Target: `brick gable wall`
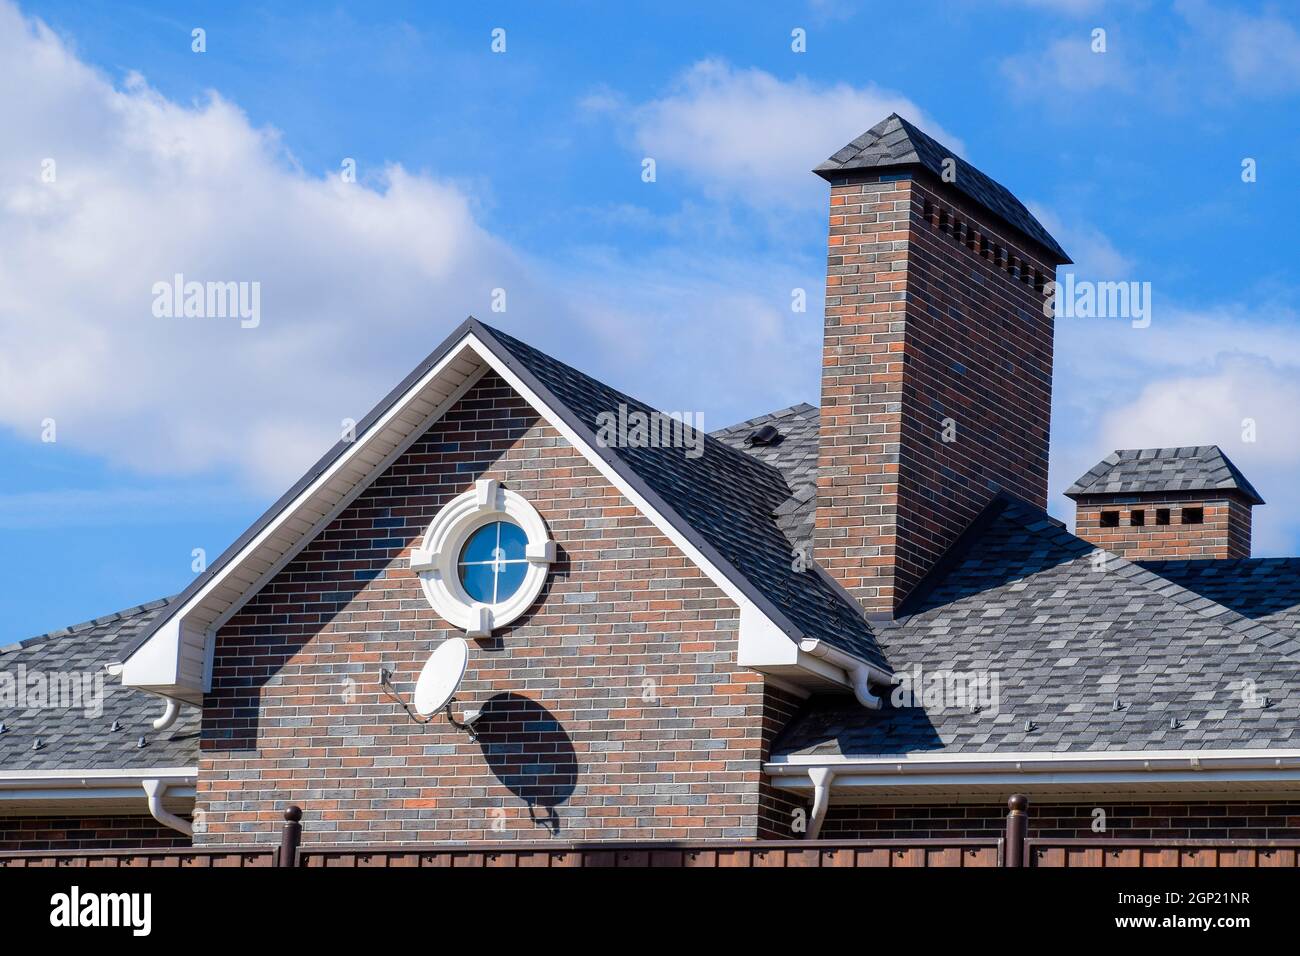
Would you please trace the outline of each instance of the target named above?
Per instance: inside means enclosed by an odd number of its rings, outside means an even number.
[[[307,839],[319,842],[547,839],[554,830],[564,839],[656,839],[750,837],[757,834],[761,757],[772,734],[761,676],[735,667],[738,610],[692,563],[500,379],[490,373],[221,630],[216,644],[213,686],[204,711],[197,806],[206,814],[198,844],[277,839],[282,808],[291,801],[304,806]],[[545,519],[560,551],[547,586],[532,610],[488,640],[474,642],[461,700],[486,707],[477,744],[441,719],[417,727],[380,693],[375,680],[381,664],[393,667],[397,685],[408,693],[420,666],[438,641],[452,634],[429,606],[406,560],[438,509],[480,477],[493,477],[528,498]]]
[[[1090,497],[1077,502],[1075,534],[1108,551],[1132,559],[1182,558],[1191,560],[1206,559],[1249,558],[1251,553],[1251,506],[1235,498],[1207,499],[1203,493],[1154,494]],[[1182,509],[1191,507],[1203,508],[1203,523],[1187,524],[1182,521]],[[1118,512],[1119,525],[1109,527],[1102,525],[1102,512]],[[1157,524],[1158,509],[1170,509],[1170,522],[1166,525]],[[1138,527],[1132,523],[1132,512],[1142,510],[1144,523]]]
[[[832,184],[823,370],[821,450],[815,557],[873,613],[889,615],[1001,487],[1040,507],[1046,507],[1053,339],[1052,319],[1044,314],[1045,288],[1055,267],[954,196],[919,181],[875,176]]]

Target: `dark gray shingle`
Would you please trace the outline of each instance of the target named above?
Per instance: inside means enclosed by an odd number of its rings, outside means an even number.
[[[1127,449],[1114,451],[1077,480],[1064,493],[1072,498],[1096,495],[1215,491],[1235,491],[1253,504],[1264,504],[1263,499],[1239,470],[1216,445],[1169,448]]]

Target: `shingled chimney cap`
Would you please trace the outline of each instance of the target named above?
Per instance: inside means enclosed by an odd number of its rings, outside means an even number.
[[[1072,263],[1069,256],[1041,224],[1011,192],[896,113],[892,114],[835,153],[812,171],[833,183],[857,172],[878,172],[891,169],[920,168],[943,180],[944,160],[951,159],[955,162],[955,179],[948,184],[1040,247],[1059,265]]]

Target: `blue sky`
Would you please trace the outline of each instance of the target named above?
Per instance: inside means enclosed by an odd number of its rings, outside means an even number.
[[[1300,437],[1295,245],[1300,35],[1290,7],[1258,4],[1108,4],[1086,0],[913,3],[881,15],[876,4],[496,4],[483,12],[433,5],[0,3],[0,463],[0,643],[176,592],[190,579],[193,548],[214,557],[324,450],[470,311],[663,408],[702,411],[710,428],[817,396],[826,188],[808,169],[896,108],[1028,202],[1075,258],[1077,275],[1152,283],[1153,318],[1146,330],[1118,320],[1071,320],[1058,327],[1052,510],[1070,516],[1061,488],[1115,446],[1220,443],[1270,501],[1256,516],[1257,554],[1300,553]],[[262,324],[159,320],[150,314],[151,283],[176,274],[262,284]],[[808,313],[791,313],[791,289],[808,290]],[[494,288],[507,290],[507,312],[490,312]],[[656,182],[642,182],[642,158],[656,159]],[[1257,182],[1242,182],[1242,159],[1256,160]],[[355,160],[357,183],[340,181],[341,162]],[[790,49],[793,29],[807,31],[806,53]],[[192,29],[206,30],[206,52],[192,52]],[[1242,441],[1242,419],[1256,420],[1257,441]],[[505,29],[506,52],[491,52],[493,29]],[[1096,28],[1105,29],[1106,52],[1091,50]],[[56,422],[56,441],[41,441],[44,420]],[[42,182],[43,162],[53,159],[58,177]]]

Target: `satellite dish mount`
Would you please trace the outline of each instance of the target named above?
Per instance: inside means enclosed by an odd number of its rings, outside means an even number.
[[[425,663],[418,678],[411,703],[404,701],[391,683],[391,672],[386,668],[380,668],[380,684],[388,696],[400,705],[413,722],[424,724],[430,723],[440,714],[444,714],[451,725],[467,732],[472,739],[478,740],[473,726],[481,714],[480,710],[467,710],[463,721],[455,719],[452,706],[455,702],[454,695],[462,682],[468,659],[468,643],[461,637],[452,637],[440,644]]]

